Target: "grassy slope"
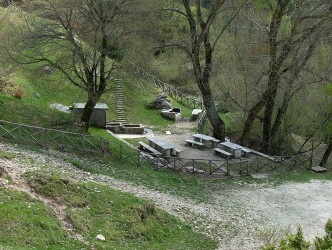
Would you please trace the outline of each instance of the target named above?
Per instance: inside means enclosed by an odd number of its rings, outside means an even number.
[[[139,199],[130,194],[122,193],[105,186],[90,183],[86,184],[74,182],[56,174],[44,173],[39,172],[26,173],[26,177],[30,186],[38,193],[56,200],[58,203],[67,205],[67,214],[76,231],[84,237],[94,249],[212,249],[216,248],[216,242],[202,235],[192,232],[191,228],[187,226],[174,217],[154,207],[154,205],[145,200]],[[0,245],[6,249],[84,249],[84,244],[75,240],[70,239],[53,212],[44,204],[21,192],[0,188],[0,213],[7,216],[0,216]],[[106,236],[106,241],[102,242],[95,239],[97,233]]]
[[[91,242],[99,249],[103,248],[116,249],[206,249],[211,249],[215,247],[215,243],[202,235],[193,233],[189,227],[182,223],[174,217],[160,210],[155,208],[153,204],[145,200],[139,199],[130,194],[118,192],[108,187],[90,183],[85,184],[63,181],[63,177],[57,175],[44,174],[34,172],[27,174],[30,186],[39,193],[51,197],[68,206],[68,213],[71,221],[73,222],[75,229]],[[102,234],[108,239],[104,242],[100,242],[94,239],[97,234]]]
[[[52,210],[42,203],[21,192],[14,191],[4,188],[0,188],[0,214],[6,216],[0,216],[0,248],[5,247],[2,249],[44,249],[48,246],[48,249],[78,249],[84,246],[83,244],[68,238],[65,230],[61,227],[60,223],[54,214]]]

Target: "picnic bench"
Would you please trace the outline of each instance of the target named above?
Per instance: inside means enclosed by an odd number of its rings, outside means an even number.
[[[234,154],[234,158],[238,158],[242,157],[249,158],[251,153],[253,152],[253,151],[245,147],[243,147],[237,144],[230,142],[224,142],[219,144],[220,145],[219,147],[224,150],[233,154]]]
[[[181,152],[183,152],[183,150],[179,148],[177,148],[175,147],[172,152],[172,154],[171,152],[172,156],[176,157],[180,157]]]
[[[216,147],[217,145],[217,144],[221,141],[211,136],[206,135],[202,134],[194,134],[193,136],[195,141],[200,142],[204,144],[206,148]]]
[[[228,152],[234,155],[234,158],[241,158],[242,154],[241,149],[242,148],[241,146],[231,142],[223,142],[219,144],[219,148],[223,149],[223,150]]]
[[[186,145],[199,148],[200,149],[204,148],[205,145],[203,143],[196,141],[188,139],[186,141],[185,139]]]
[[[233,154],[226,151],[220,148],[214,148],[214,152],[215,154],[219,154],[223,157],[225,158],[229,158],[233,156]]]
[[[145,143],[141,141],[138,142],[139,146],[139,149],[145,151],[147,151],[157,156],[161,156],[163,154]]]
[[[252,153],[252,150],[249,149],[244,147],[241,147],[241,156],[247,158],[249,158],[251,153]]]
[[[192,111],[192,115],[191,119],[193,120],[197,120],[199,118],[199,114],[203,111],[200,109],[193,109]]]
[[[168,143],[164,141],[159,138],[155,137],[149,137],[151,138],[147,138],[149,142],[149,146],[155,149],[160,152],[163,156],[171,156],[172,153],[173,155],[173,151],[175,147],[175,146]]]

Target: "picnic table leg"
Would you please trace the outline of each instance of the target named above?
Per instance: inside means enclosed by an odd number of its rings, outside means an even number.
[[[172,150],[168,149],[164,149],[166,150],[163,150],[163,155],[166,156],[170,156],[170,151]]]

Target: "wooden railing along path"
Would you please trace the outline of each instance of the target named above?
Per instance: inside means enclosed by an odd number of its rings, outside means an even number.
[[[311,159],[303,156],[274,157],[273,160],[262,157],[257,157],[238,159],[222,159],[218,160],[196,159],[169,157],[165,158],[148,154],[124,144],[99,137],[83,134],[69,132],[21,124],[0,120],[0,141],[30,146],[37,146],[46,149],[54,149],[67,152],[80,153],[87,157],[90,156],[101,156],[113,158],[132,164],[137,167],[148,166],[155,170],[164,169],[171,169],[175,171],[182,171],[202,174],[212,176],[235,176],[241,174],[251,174],[272,171],[282,168],[291,169],[303,168],[307,169],[311,169]]]
[[[162,81],[155,76],[152,75],[148,73],[144,70],[131,62],[129,62],[130,66],[131,64],[132,72],[146,80],[146,81],[151,82],[157,87],[184,105],[193,109],[203,109],[204,107],[203,102],[196,97],[189,95],[183,93],[169,84]]]

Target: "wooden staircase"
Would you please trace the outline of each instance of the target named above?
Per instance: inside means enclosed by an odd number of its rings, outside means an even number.
[[[115,80],[117,89],[116,91],[117,97],[117,106],[118,122],[125,124],[127,123],[127,120],[125,114],[124,99],[122,85],[122,81],[121,79],[117,79]]]

